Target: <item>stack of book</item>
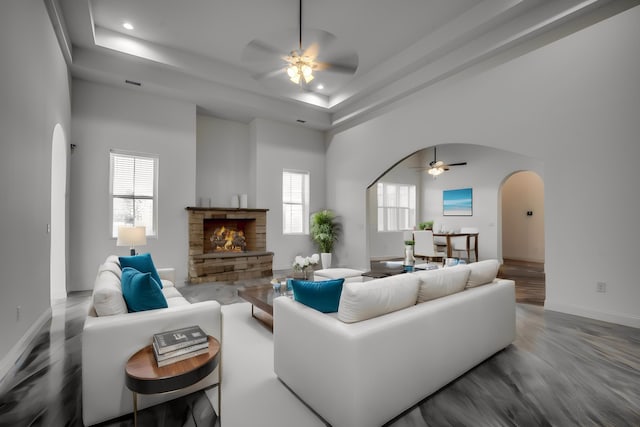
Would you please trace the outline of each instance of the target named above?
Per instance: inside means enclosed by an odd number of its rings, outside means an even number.
[[[159,367],[167,365],[199,355],[207,353],[209,345],[207,336],[199,326],[190,326],[185,328],[154,334],[153,339],[153,349],[156,360]]]

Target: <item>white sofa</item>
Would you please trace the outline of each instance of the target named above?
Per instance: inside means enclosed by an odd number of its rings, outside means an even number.
[[[334,427],[375,427],[389,421],[511,343],[515,338],[515,300],[514,281],[495,278],[499,263],[492,260],[439,270],[403,274],[361,283],[344,283],[337,313],[324,314],[284,296],[274,300],[274,368],[277,375],[295,394]]]
[[[175,287],[175,269],[157,269],[163,284],[163,291],[169,308],[164,308],[132,313],[127,312],[126,304],[122,296],[120,280],[120,268],[117,257],[111,255],[99,268],[94,286],[92,302],[84,326],[82,337],[82,410],[84,425],[92,425],[133,412],[132,392],[125,385],[125,364],[129,357],[145,346],[151,344],[152,334],[197,324],[208,334],[221,341],[221,312],[219,303],[215,301],[200,302],[192,304],[185,299]],[[218,383],[218,368],[208,376],[192,386],[178,391],[155,395],[138,395],[138,408],[142,409],[210,386]]]

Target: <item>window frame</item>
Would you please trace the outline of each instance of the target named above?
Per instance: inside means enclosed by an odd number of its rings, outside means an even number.
[[[377,202],[376,211],[378,216],[377,221],[377,232],[397,232],[411,230],[415,229],[417,218],[417,187],[415,184],[379,182],[376,187],[376,194]],[[407,206],[402,206],[400,202],[401,193],[406,190]],[[393,200],[388,196],[392,187],[394,194]],[[406,228],[402,228],[400,224],[406,220]],[[382,201],[380,196],[382,194]]]
[[[310,200],[310,172],[302,170],[288,169],[284,168],[281,176],[282,182],[281,195],[282,193],[282,231],[283,235],[309,235],[309,222]],[[303,176],[302,189],[302,201],[299,203],[285,200],[285,190],[284,186],[285,174],[291,174]],[[287,231],[287,222],[286,207],[287,205],[302,206],[301,218],[300,219],[302,223],[302,231]]]
[[[114,225],[114,198],[125,199],[138,200],[152,200],[153,205],[152,212],[152,229],[146,228],[146,238],[158,238],[158,191],[159,169],[159,155],[150,153],[136,152],[117,149],[110,149],[109,154],[109,234],[112,239],[117,239],[117,229]],[[114,157],[122,157],[137,158],[153,161],[153,196],[119,195],[114,194],[115,164]],[[141,225],[136,223],[134,218],[134,225]]]

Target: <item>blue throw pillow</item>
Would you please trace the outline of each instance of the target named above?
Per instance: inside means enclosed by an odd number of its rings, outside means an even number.
[[[324,281],[308,281],[292,279],[291,282],[295,300],[324,313],[337,312],[343,285],[344,278]]]
[[[159,285],[152,276],[151,273],[143,273],[134,269],[126,266],[122,271],[122,292],[129,312],[136,312],[168,307],[167,301],[163,294]]]
[[[161,280],[153,262],[150,253],[140,255],[119,257],[120,264],[122,269],[126,267],[130,267],[139,271],[143,273],[151,273],[153,279],[159,284],[160,288],[164,287],[163,286]]]

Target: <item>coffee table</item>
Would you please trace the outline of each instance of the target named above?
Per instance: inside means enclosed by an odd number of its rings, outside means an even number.
[[[126,378],[126,385],[133,392],[134,424],[137,427],[137,394],[155,394],[182,389],[194,384],[207,376],[219,365],[220,351],[220,342],[215,338],[208,335],[209,352],[158,368],[153,352],[153,346],[149,345],[143,348],[130,357],[125,366]],[[221,417],[221,399],[220,376],[218,382],[218,417]]]
[[[273,332],[273,299],[284,294],[279,292],[275,293],[271,284],[266,285],[261,285],[238,290],[238,295],[245,300],[251,303],[251,315]]]

